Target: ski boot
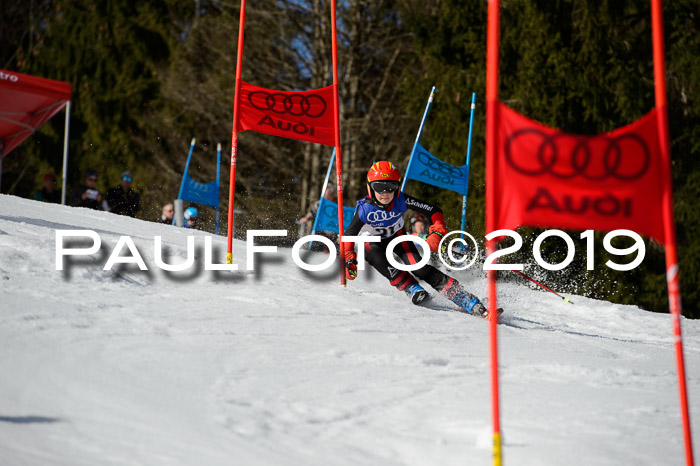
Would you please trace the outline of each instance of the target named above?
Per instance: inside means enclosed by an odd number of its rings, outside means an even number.
[[[457,303],[460,308],[473,315],[481,317],[488,320],[489,318],[489,311],[487,307],[476,298],[467,293],[466,291],[464,295],[458,294],[453,300],[453,302]],[[499,317],[503,312],[503,308],[499,308],[496,310]],[[460,299],[462,304],[458,303]]]
[[[417,280],[413,279],[410,284],[406,287],[404,291],[410,296],[413,304],[418,305],[422,302],[429,297],[429,293],[424,289],[420,285]]]
[[[487,308],[481,303],[479,299],[470,293],[463,289],[461,285],[457,281],[452,278],[451,277],[439,291],[458,306],[464,312],[488,319],[489,313]],[[503,311],[502,309],[497,309],[499,316]]]
[[[489,313],[488,308],[481,303],[482,302],[478,302],[472,306],[472,314],[480,316],[486,319],[490,318],[489,317]],[[496,308],[497,314],[499,317],[503,312],[503,308]]]

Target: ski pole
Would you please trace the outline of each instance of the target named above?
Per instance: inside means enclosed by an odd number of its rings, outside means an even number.
[[[537,281],[523,273],[517,270],[511,270],[514,272],[518,274],[531,281],[537,285],[554,294],[570,304],[574,304],[570,299],[559,294]]]
[[[525,274],[517,270],[510,270],[516,273],[529,280],[537,285],[559,297],[570,304],[574,304],[569,298],[561,295],[539,282]],[[465,254],[457,253],[463,257],[465,256]],[[444,251],[440,252],[446,252],[446,247]]]

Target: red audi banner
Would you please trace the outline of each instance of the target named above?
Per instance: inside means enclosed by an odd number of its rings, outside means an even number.
[[[663,174],[655,109],[635,122],[612,132],[590,136],[570,134],[545,126],[518,113],[504,104],[499,103],[497,156],[495,166],[498,187],[495,191],[495,229],[514,229],[521,225],[578,229],[593,229],[607,231],[618,229],[629,229],[664,243],[662,215]]]
[[[308,91],[282,91],[266,89],[241,81],[239,101],[239,119],[237,127],[238,131],[252,130],[256,132],[331,146],[335,146],[335,127],[333,109],[333,100],[334,86]]]
[[[686,462],[686,466],[694,464],[681,326],[681,304],[679,271],[674,225],[670,143],[667,103],[662,0],[651,0],[651,15],[654,73],[655,109],[634,123],[612,132],[593,136],[580,136],[565,133],[530,120],[501,103],[499,97],[500,0],[488,0],[486,82],[486,232],[514,228],[520,225],[607,230],[628,229],[653,238],[664,244],[669,307],[672,317]],[[489,331],[493,433],[493,465],[502,465],[499,389],[497,312],[498,302],[495,270],[488,270]],[[496,238],[487,241],[487,255],[496,252]]]

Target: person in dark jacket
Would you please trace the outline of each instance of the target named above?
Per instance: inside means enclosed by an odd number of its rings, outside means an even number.
[[[44,175],[43,180],[43,186],[41,190],[35,192],[34,197],[35,200],[52,203],[61,203],[61,197],[60,193],[55,190],[56,182],[56,178],[53,173],[49,172]]]
[[[88,169],[85,174],[84,181],[85,184],[77,186],[73,189],[70,198],[69,205],[76,207],[83,207],[101,210],[101,206],[103,197],[100,192],[96,188],[98,177],[97,171],[93,169]]]
[[[173,203],[169,203],[163,206],[161,218],[160,223],[171,225],[175,223],[173,221],[174,215],[174,207]]]
[[[130,172],[126,171],[121,174],[120,185],[107,191],[106,202],[104,209],[116,214],[125,215],[134,217],[140,208],[140,197],[131,187],[133,180],[133,176]]]

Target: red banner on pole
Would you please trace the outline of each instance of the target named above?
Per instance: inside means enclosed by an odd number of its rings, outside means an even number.
[[[241,80],[246,4],[246,0],[241,0],[233,115],[227,244],[227,264],[232,264],[233,216],[235,193],[235,180],[238,149],[238,132],[249,130],[277,136],[336,147],[336,159],[339,225],[344,225],[342,204],[342,172],[339,117],[336,13],[335,1],[331,2],[333,84],[328,87],[306,91],[284,91],[272,90],[252,85]],[[344,262],[339,261],[341,285],[345,286],[345,278]],[[342,228],[339,233],[340,255],[343,255]]]
[[[495,193],[495,228],[513,229],[521,225],[609,231],[617,229],[628,229],[663,242],[662,204],[664,181],[657,126],[657,111],[653,110],[635,122],[609,133],[586,136],[565,133],[538,123],[499,103],[498,139],[499,143],[495,168],[496,179],[501,181]]]
[[[304,141],[318,143],[330,146],[335,146],[335,127],[333,113],[333,99],[334,85],[319,89],[307,91],[282,91],[266,89],[241,81],[239,101],[240,108],[239,112],[238,131],[250,130],[266,134]]]
[[[486,232],[514,228],[519,225],[532,225],[581,229],[593,228],[602,230],[629,229],[653,238],[665,245],[670,310],[672,314],[683,431],[687,466],[694,464],[682,340],[680,289],[676,249],[670,168],[671,164],[666,92],[662,0],[652,0],[652,33],[656,108],[636,122],[610,133],[594,136],[580,136],[563,133],[530,120],[504,105],[498,100],[500,1],[489,0],[487,43],[486,142]],[[490,331],[494,426],[494,466],[501,466],[498,384],[496,285],[494,271],[488,271],[489,310],[492,317]],[[495,252],[493,240],[487,242],[487,254]]]

